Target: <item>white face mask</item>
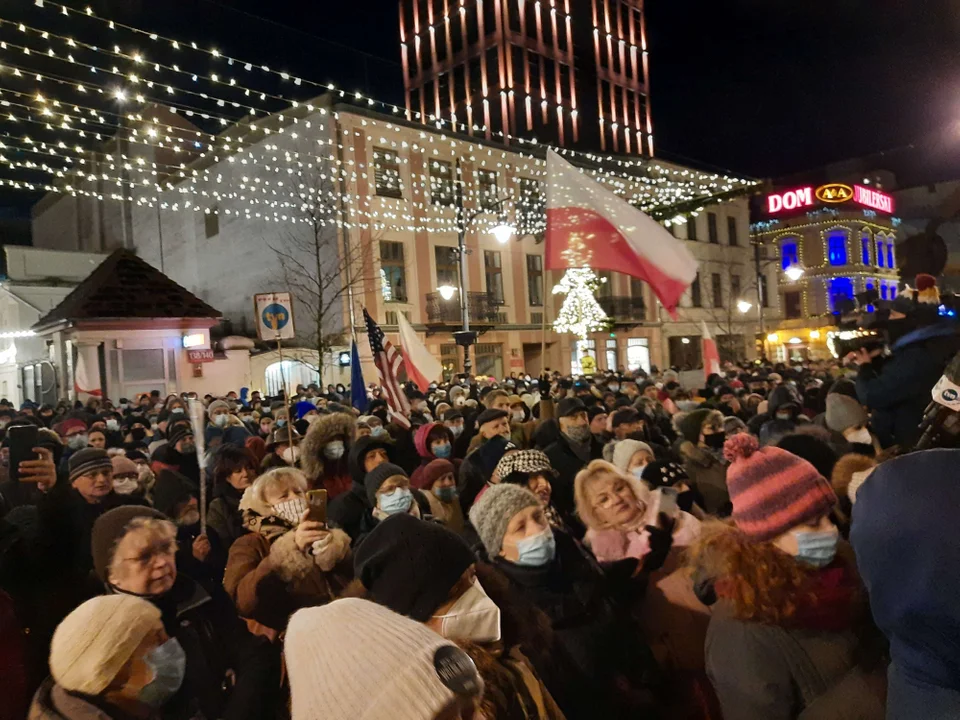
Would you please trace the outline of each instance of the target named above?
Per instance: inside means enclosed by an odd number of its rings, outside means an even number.
[[[293,525],[298,525],[303,514],[307,509],[307,501],[303,498],[298,497],[293,499],[274,505],[273,510],[276,515]]]
[[[299,458],[299,448],[294,446],[285,448],[280,454],[281,458],[286,462],[291,465],[295,464]]]
[[[139,487],[139,483],[137,479],[133,478],[113,478],[113,488],[116,493],[123,495],[129,495],[137,491]]]
[[[861,428],[855,431],[845,433],[845,436],[848,442],[856,444],[872,444],[872,436],[867,428]]]
[[[475,580],[472,586],[442,615],[432,616],[441,621],[440,634],[447,639],[464,639],[480,643],[498,642],[501,637],[500,621],[501,617],[500,609],[486,594],[479,581]]]
[[[515,411],[512,415],[512,417],[515,422],[522,423],[525,417],[523,411]]]
[[[323,449],[323,453],[326,458],[334,460],[338,460],[343,456],[345,449],[343,441],[330,441]]]

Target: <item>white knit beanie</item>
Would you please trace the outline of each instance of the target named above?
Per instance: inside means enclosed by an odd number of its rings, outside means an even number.
[[[641,451],[645,451],[653,458],[654,454],[650,446],[644,442],[632,439],[625,439],[613,443],[612,455],[608,460],[621,471],[626,472],[630,461],[634,454]]]
[[[95,696],[103,692],[117,675],[149,633],[162,628],[161,613],[154,605],[145,599],[123,594],[97,596],[80,605],[64,619],[56,629],[51,642],[49,661],[51,674],[56,682],[66,690]]]
[[[420,623],[397,614],[382,606],[365,600],[346,598],[318,607],[301,609],[291,617],[287,630],[284,651],[290,678],[293,720],[431,720],[459,696],[477,696],[482,690],[482,681],[472,660],[462,650]]]

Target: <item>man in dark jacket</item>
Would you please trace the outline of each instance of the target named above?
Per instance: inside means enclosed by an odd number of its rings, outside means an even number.
[[[859,401],[871,409],[871,427],[884,448],[896,444],[910,449],[919,438],[918,428],[930,399],[930,394],[950,360],[960,349],[960,337],[956,323],[952,321],[938,321],[923,326],[923,308],[908,314],[893,311],[890,316],[891,356],[887,358],[861,349],[857,357],[859,364],[856,388]]]
[[[348,460],[348,465],[353,482],[350,490],[340,495],[331,502],[328,511],[328,517],[330,524],[343,530],[350,536],[354,543],[373,528],[370,515],[373,509],[368,500],[364,479],[368,472],[383,463],[392,462],[393,444],[387,437],[366,436],[358,438],[351,448]]]
[[[557,410],[561,434],[559,438],[545,449],[545,453],[558,474],[554,483],[552,499],[554,505],[561,514],[572,514],[575,508],[574,497],[574,480],[578,472],[592,460],[603,458],[603,446],[590,432],[587,410],[582,401],[576,398],[566,398],[558,403]]]
[[[279,654],[264,638],[252,635],[239,617],[228,595],[220,586],[203,587],[185,574],[178,573],[175,563],[175,531],[163,514],[153,509],[126,507],[104,514],[94,526],[91,545],[96,574],[111,592],[134,594],[150,601],[160,610],[166,633],[178,640],[186,655],[186,673],[180,689],[164,709],[166,718],[194,718],[199,710],[205,717],[229,720],[252,720],[271,716],[276,712],[280,682]],[[142,524],[130,526],[136,520]]]

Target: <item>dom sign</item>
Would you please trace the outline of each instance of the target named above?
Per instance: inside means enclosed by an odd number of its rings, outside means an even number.
[[[886,193],[859,185],[848,186],[836,183],[832,183],[815,188],[810,186],[767,195],[768,213],[772,215],[785,211],[792,211],[815,206],[819,202],[830,204],[838,204],[850,202],[891,215],[894,211],[894,198]]]

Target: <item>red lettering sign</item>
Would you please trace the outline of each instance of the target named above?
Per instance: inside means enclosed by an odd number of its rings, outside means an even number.
[[[211,349],[201,349],[197,350],[187,350],[188,361],[193,364],[205,363],[214,361],[214,351]]]
[[[894,199],[891,195],[859,185],[854,185],[854,201],[857,203],[884,213],[893,214],[894,210]]]
[[[814,196],[812,187],[806,187],[769,195],[767,199],[768,205],[768,214],[774,214],[785,210],[789,211],[814,205]]]

